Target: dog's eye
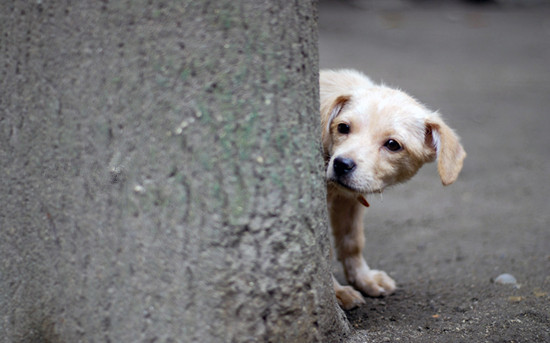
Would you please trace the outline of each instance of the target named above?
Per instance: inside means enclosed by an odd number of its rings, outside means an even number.
[[[393,152],[394,152],[398,151],[402,149],[402,146],[396,140],[390,139],[383,145],[387,148],[387,149]]]
[[[350,131],[350,126],[348,124],[344,123],[339,123],[337,127],[339,133],[344,134],[348,134]]]

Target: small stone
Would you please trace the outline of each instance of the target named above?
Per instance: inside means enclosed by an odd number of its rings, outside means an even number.
[[[494,282],[498,284],[505,284],[517,286],[517,282],[516,278],[512,275],[507,273],[505,273],[498,276],[494,279]]]
[[[145,189],[144,187],[140,185],[136,185],[133,190],[134,190],[135,193],[139,194],[143,194],[145,193]]]
[[[533,293],[535,297],[539,298],[548,296],[548,293],[546,292],[544,292],[538,289],[536,289]]]
[[[515,303],[521,302],[524,298],[525,297],[519,296],[510,296],[508,299],[510,302]]]

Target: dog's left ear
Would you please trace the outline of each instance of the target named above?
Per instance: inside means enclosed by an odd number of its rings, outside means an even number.
[[[347,95],[340,95],[331,103],[327,106],[321,106],[321,115],[322,135],[322,139],[323,151],[325,155],[325,159],[329,158],[328,157],[328,152],[331,139],[330,132],[330,128],[334,119],[338,116],[344,107],[350,100],[351,96]]]
[[[440,118],[435,116],[430,118],[426,122],[426,143],[430,148],[434,150],[437,158],[438,170],[443,185],[448,185],[456,181],[463,166],[463,162],[466,156],[466,153],[459,141],[459,138],[450,127],[445,124]]]

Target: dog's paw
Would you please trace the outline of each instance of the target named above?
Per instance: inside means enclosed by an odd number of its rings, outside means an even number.
[[[368,295],[368,296],[375,297],[389,295],[395,292],[396,288],[396,284],[394,280],[388,276],[386,272],[377,270],[369,270],[356,279],[354,283],[355,288]]]
[[[359,306],[365,304],[365,300],[361,294],[350,286],[339,286],[335,291],[336,296],[339,306],[345,310],[350,310]]]

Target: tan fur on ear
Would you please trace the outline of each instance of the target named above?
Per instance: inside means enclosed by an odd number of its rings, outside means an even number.
[[[438,165],[438,171],[443,185],[448,185],[456,181],[463,166],[463,162],[466,156],[466,153],[459,141],[459,138],[450,127],[448,127],[440,118],[436,117],[434,118],[430,118],[427,122],[427,132],[431,134],[431,143],[436,152]]]
[[[344,107],[346,103],[350,100],[351,96],[347,95],[339,95],[329,107],[322,107],[321,110],[322,141],[324,154],[327,155],[330,143],[330,127],[333,120],[337,117]]]

